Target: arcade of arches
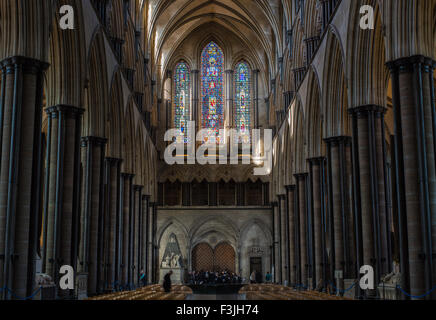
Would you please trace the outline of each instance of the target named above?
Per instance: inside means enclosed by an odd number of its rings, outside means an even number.
[[[421,299],[436,299],[435,293],[424,296],[436,286],[436,118],[435,106],[436,52],[436,0],[99,0],[1,0],[0,7],[0,283],[2,299],[30,296],[38,287],[36,280],[44,273],[57,284],[61,265],[71,265],[88,296],[139,286],[139,272],[144,269],[149,283],[160,283],[165,272],[173,270],[173,282],[182,282],[190,270],[230,270],[247,279],[255,265],[264,274],[271,272],[275,283],[321,290],[333,284],[340,294],[358,279],[361,265],[373,266],[376,286],[383,281]],[[254,176],[253,169],[262,165],[257,160],[249,164],[168,165],[164,160],[166,130],[180,128],[179,141],[189,144],[188,126],[195,120],[195,130],[208,129],[208,141],[220,142],[219,129],[237,132],[234,141],[248,141],[252,129],[273,130],[272,167],[269,176]],[[63,30],[59,24],[61,6],[70,5],[74,10],[75,29]],[[374,7],[374,29],[360,29],[360,8],[365,4]],[[377,289],[364,291],[357,287],[349,295],[358,298],[384,298]],[[57,290],[56,298],[77,298],[76,290]],[[397,293],[396,298],[405,300],[410,296]]]

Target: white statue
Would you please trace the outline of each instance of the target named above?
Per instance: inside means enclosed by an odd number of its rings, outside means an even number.
[[[173,258],[172,263],[172,267],[176,268],[179,267],[179,260],[180,256],[176,254]]]
[[[171,267],[170,262],[171,264],[170,260],[170,257],[168,256],[166,256],[162,262],[162,268],[169,268]]]

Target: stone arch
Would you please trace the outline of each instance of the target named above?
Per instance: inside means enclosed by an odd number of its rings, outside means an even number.
[[[122,109],[124,105],[124,101],[122,89],[121,78],[120,72],[116,71],[113,76],[112,81],[110,92],[110,108],[109,117],[106,125],[108,129],[108,135],[107,154],[113,157],[118,158],[122,158],[124,155],[122,151],[123,140],[122,142],[123,133],[126,127],[122,121],[124,113]]]
[[[135,135],[134,124],[133,107],[133,102],[131,98],[127,104],[127,109],[125,114],[123,118],[124,122],[122,146],[122,154],[124,158],[123,164],[123,168],[124,172],[129,173],[134,173],[133,171],[135,167],[135,162],[134,164],[135,156],[134,139]]]
[[[378,4],[376,0],[371,0],[369,4],[375,8],[375,29],[370,32],[360,29],[359,22],[361,17],[360,6],[369,1],[352,1],[351,8],[348,37],[348,55],[347,67],[350,107],[356,107],[366,105],[375,105],[384,106],[386,97],[386,84],[385,82],[388,77],[388,71],[385,65],[386,60],[385,53],[385,44],[382,32],[382,25],[381,16]]]
[[[119,39],[124,39],[124,24],[123,19],[124,21],[123,12],[123,5],[122,0],[114,0],[109,2],[108,11],[108,29],[111,37],[113,37]]]
[[[87,108],[88,112],[85,113],[84,118],[84,135],[105,137],[106,117],[107,112],[105,110],[109,104],[108,101],[108,93],[106,59],[106,55],[103,32],[101,29],[97,29],[93,36],[88,56],[88,78],[89,80],[87,94],[88,95]]]
[[[327,38],[327,50],[324,65],[323,80],[323,114],[325,118],[324,138],[342,135],[350,135],[351,131],[348,113],[348,95],[345,77],[344,60],[342,47],[339,40],[333,28],[331,28],[328,33]]]
[[[293,128],[294,160],[294,173],[296,174],[305,172],[307,166],[306,161],[306,156],[305,125],[305,116],[301,102],[298,95],[297,100],[293,107]]]
[[[84,87],[86,71],[85,50],[83,28],[74,31],[68,30],[62,30],[59,25],[60,12],[56,8],[55,17],[52,21],[52,30],[50,40],[49,62],[51,66],[47,71],[47,90],[46,92],[47,106],[64,105],[79,107],[83,107],[84,95]],[[74,1],[73,5],[76,18],[76,24],[82,24],[83,20],[82,18],[80,1]],[[33,34],[32,30],[29,34]],[[61,3],[57,5],[60,7]]]
[[[322,156],[325,152],[325,148],[323,140],[323,128],[324,124],[321,106],[321,95],[318,76],[312,68],[311,68],[309,72],[309,83],[307,93],[306,105],[307,114],[305,126],[306,131],[307,143],[308,143],[307,147],[308,157],[310,158]]]
[[[126,32],[124,36],[125,40],[125,42],[123,48],[123,66],[129,69],[133,69],[134,71],[136,58],[135,57],[135,51],[134,47],[135,43],[134,35],[135,33],[134,28],[130,20],[128,20],[127,25]]]
[[[419,1],[397,0],[390,0],[388,1],[380,1],[382,10],[382,19],[383,23],[386,27],[385,35],[386,41],[386,60],[390,61],[405,57],[416,55],[422,55],[436,59],[435,50],[435,40],[433,31],[435,20],[434,21],[436,4],[435,1]],[[409,40],[405,44],[405,39]]]
[[[298,17],[295,23],[296,28],[294,28],[294,33],[293,54],[293,69],[297,69],[303,67],[304,67],[305,63],[304,58],[304,32],[303,28],[301,25],[300,17],[299,19]]]

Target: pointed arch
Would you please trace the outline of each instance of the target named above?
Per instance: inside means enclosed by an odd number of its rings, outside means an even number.
[[[88,111],[84,116],[84,136],[94,136],[105,137],[106,117],[107,112],[105,110],[108,106],[108,92],[106,60],[106,55],[103,32],[100,28],[94,34],[90,47],[88,58],[88,80],[89,78],[88,86],[87,107]]]
[[[336,31],[331,27],[327,36],[327,50],[324,64],[323,81],[323,105],[324,111],[323,113],[326,121],[324,138],[351,134],[350,120],[348,114],[348,93],[345,79],[344,62],[344,57],[342,48],[339,39],[336,35]]]
[[[325,151],[324,147],[325,148],[323,140],[323,128],[324,124],[322,120],[321,95],[319,81],[317,74],[312,67],[309,72],[309,81],[306,101],[307,105],[306,110],[307,110],[307,114],[305,126],[307,131],[306,134],[308,144],[307,146],[308,158],[318,157],[323,155]]]

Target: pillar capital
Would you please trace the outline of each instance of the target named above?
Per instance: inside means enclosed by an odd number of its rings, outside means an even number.
[[[321,165],[322,162],[326,160],[326,157],[322,156],[318,157],[308,158],[306,161],[313,165]]]
[[[235,72],[231,69],[229,69],[224,71],[226,72],[224,73],[228,74],[232,74]]]
[[[141,185],[133,185],[133,189],[134,191],[138,191],[139,192],[143,190],[141,189],[145,188]]]
[[[7,74],[15,72],[14,70],[17,66],[21,66],[24,73],[27,74],[39,74],[39,73],[47,70],[50,65],[51,64],[36,59],[20,56],[15,56],[4,59],[0,63],[1,69],[5,70]]]
[[[325,143],[330,145],[333,146],[339,145],[342,144],[351,144],[352,138],[349,136],[338,136],[334,137],[324,138]]]
[[[145,194],[143,195],[142,196],[142,200],[144,200],[149,201],[150,199],[150,195]]]
[[[348,109],[348,113],[354,117],[360,118],[364,118],[369,116],[369,114],[373,113],[377,116],[379,117],[382,115],[386,114],[387,110],[387,108],[383,106],[375,105],[365,105],[361,106],[355,107]]]
[[[135,175],[130,173],[121,173],[121,177],[124,179],[128,180],[132,180],[133,179]]]
[[[123,161],[123,159],[108,157],[106,157],[105,160],[107,162],[112,166],[115,166],[122,163]]]
[[[277,196],[279,201],[281,200],[285,200],[286,196],[285,194],[282,194]]]
[[[308,174],[309,173],[297,173],[299,174],[294,174],[294,177],[298,180],[296,181],[300,180],[303,180],[307,178]]]
[[[92,136],[88,136],[86,137],[82,137],[81,139],[82,145],[82,147],[86,147],[89,144],[100,146],[102,146],[106,145],[107,141],[107,139],[105,138]]]
[[[387,62],[386,65],[390,70],[392,72],[396,72],[398,71],[402,73],[409,73],[413,71],[414,65],[421,65],[426,68],[428,68],[432,70],[436,68],[436,62],[431,58],[421,55],[416,55],[414,56],[401,58],[399,59]]]
[[[77,118],[83,115],[85,109],[79,107],[67,105],[55,105],[57,106],[52,106],[45,109],[46,114],[52,118],[57,118],[58,113],[63,113],[68,118]]]
[[[278,202],[271,202],[270,206],[271,204],[271,207],[278,207]]]
[[[291,192],[295,190],[296,189],[296,185],[286,185],[285,188],[287,192]]]

